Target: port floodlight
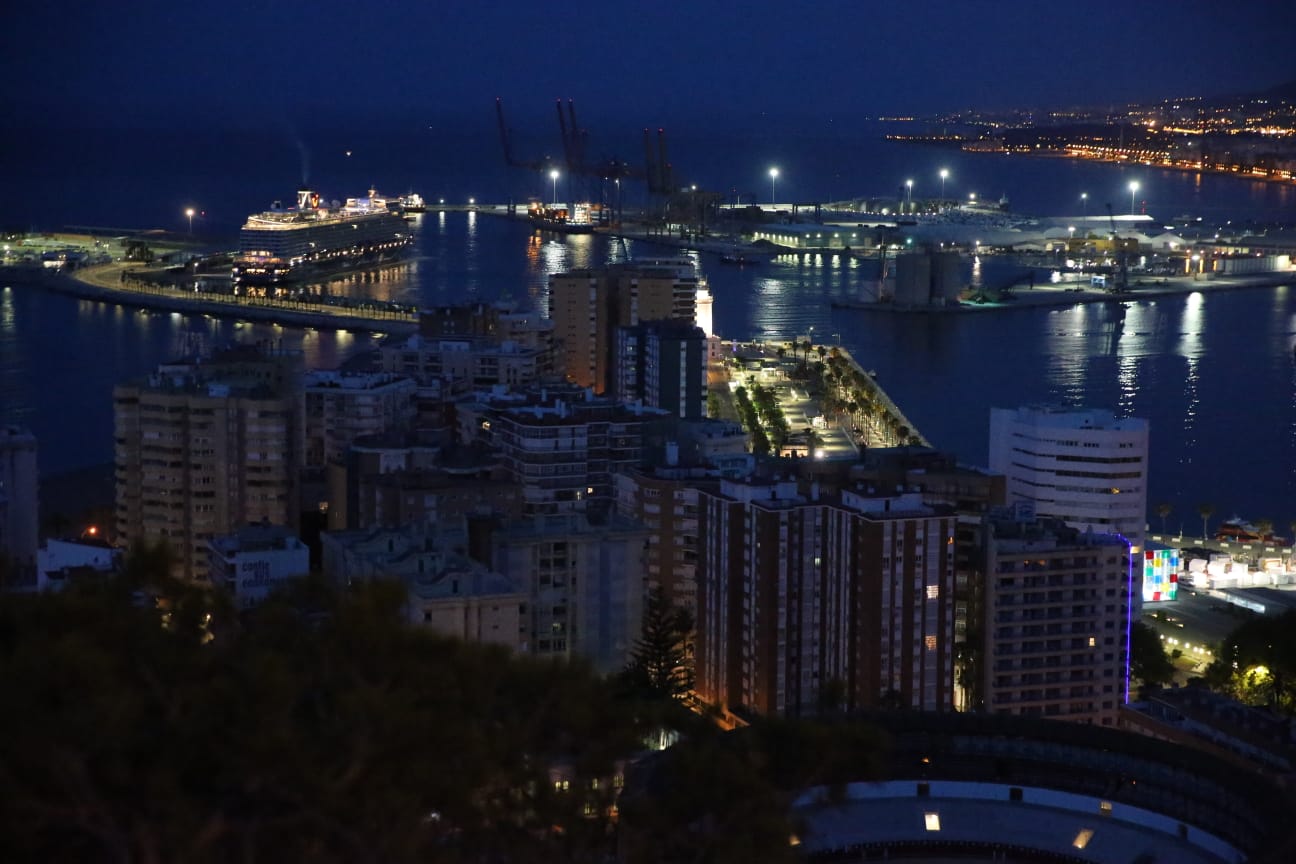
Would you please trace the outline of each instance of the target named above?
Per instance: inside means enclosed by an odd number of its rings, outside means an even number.
[[[948,178],[950,173],[947,168],[943,168],[939,171],[939,175],[941,182],[941,198],[944,199],[945,189],[945,182]]]
[[[556,186],[559,175],[559,171],[555,169],[550,171],[550,176],[553,183],[553,203],[556,208],[557,202],[557,193]]]
[[[188,232],[191,237],[193,232],[192,228],[195,211],[193,207],[189,207],[183,212],[188,219]]]
[[[771,180],[771,207],[775,207],[775,183],[779,175],[779,169],[776,167],[771,167],[768,172]]]
[[[1131,181],[1129,184],[1129,188],[1131,195],[1131,209],[1130,211],[1131,215],[1135,215],[1135,196],[1140,187],[1139,181]]]

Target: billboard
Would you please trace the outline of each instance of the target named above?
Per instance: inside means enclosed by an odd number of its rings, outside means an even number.
[[[1144,552],[1142,595],[1144,603],[1176,600],[1180,567],[1179,549],[1164,549],[1150,550]]]

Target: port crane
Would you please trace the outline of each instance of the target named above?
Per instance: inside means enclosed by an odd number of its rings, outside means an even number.
[[[1112,235],[1114,250],[1117,254],[1117,266],[1113,283],[1110,293],[1124,293],[1128,287],[1128,266],[1126,248],[1118,233],[1112,206],[1110,202],[1106,204]]]
[[[616,157],[605,157],[595,160],[589,158],[589,132],[579,125],[573,99],[555,101],[563,158],[518,159],[512,150],[511,131],[506,122],[502,98],[496,98],[496,112],[499,135],[507,166],[545,173],[562,167],[569,180],[603,184],[599,198],[606,197],[606,181],[614,181],[617,190],[612,205],[620,222],[623,180],[645,180],[650,196],[659,197],[671,194],[671,167],[666,154],[665,131],[658,129],[657,144],[653,149],[649,130],[644,130],[646,158],[644,168],[638,168]]]

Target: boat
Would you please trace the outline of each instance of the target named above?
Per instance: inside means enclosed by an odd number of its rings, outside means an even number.
[[[239,250],[233,262],[232,275],[235,285],[274,285],[324,277],[343,270],[375,266],[404,256],[413,247],[413,237],[403,215],[372,189],[366,197],[347,199],[345,204],[323,202],[319,194],[307,188],[298,191],[296,207],[284,208],[276,203],[270,210],[250,215],[241,230]]]
[[[722,263],[731,264],[742,266],[761,264],[768,260],[765,256],[759,255],[750,249],[735,245],[727,248],[720,252],[719,258]]]
[[[528,217],[531,223],[542,230],[568,234],[591,234],[594,230],[590,204],[576,204],[570,210],[564,205],[546,206],[533,200],[528,207]]]
[[[406,195],[399,198],[398,202],[403,210],[408,213],[419,213],[426,212],[426,201],[417,193],[411,192]]]

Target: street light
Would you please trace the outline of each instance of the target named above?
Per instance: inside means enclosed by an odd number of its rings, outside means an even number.
[[[1135,216],[1135,196],[1140,186],[1139,181],[1131,181],[1129,185],[1131,196],[1131,207],[1130,214]]]
[[[1087,200],[1088,196],[1086,191],[1086,193],[1081,193],[1080,197],[1082,202],[1082,213],[1083,221],[1087,222]]]
[[[944,168],[939,171],[939,176],[941,180],[941,198],[944,199],[945,187],[945,182],[950,174],[949,170]]]
[[[557,202],[556,186],[559,175],[559,171],[555,169],[550,171],[550,176],[553,183],[553,203],[556,208]]]
[[[912,211],[912,197],[913,179],[906,179],[907,197],[907,202],[908,202],[910,211]]]
[[[195,212],[194,208],[190,207],[185,210],[185,214],[188,219],[188,233],[192,238],[193,231],[192,229]]]
[[[775,182],[779,175],[779,169],[776,167],[771,167],[768,172],[771,180],[771,207],[775,207]]]

